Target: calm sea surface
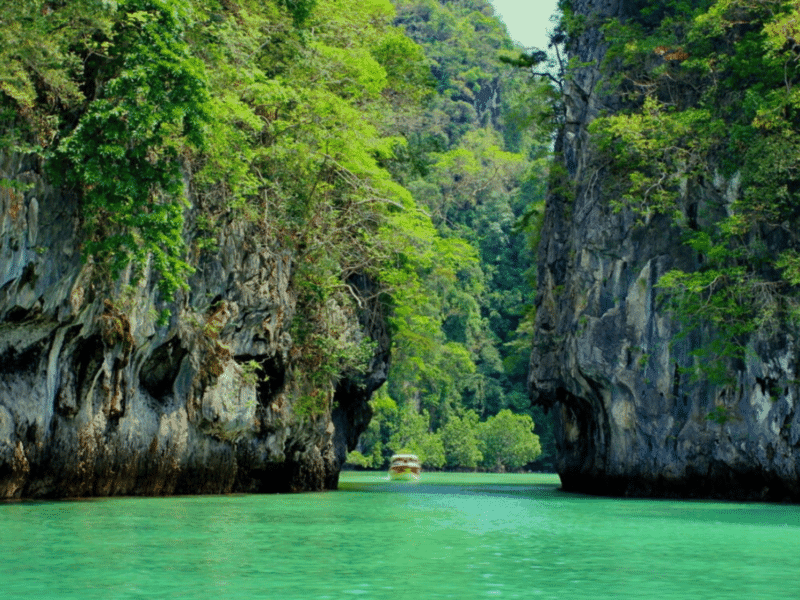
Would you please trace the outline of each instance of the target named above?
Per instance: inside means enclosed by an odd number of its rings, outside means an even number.
[[[422,484],[391,484],[377,474],[343,473],[340,491],[314,494],[138,498],[0,504],[0,599],[128,599],[147,598],[236,599],[361,599],[509,598],[542,599],[775,600],[800,598],[800,507],[788,505],[602,499],[561,493],[553,475],[424,474]]]

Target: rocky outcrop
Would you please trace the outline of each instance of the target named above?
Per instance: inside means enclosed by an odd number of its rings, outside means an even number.
[[[537,315],[529,383],[534,401],[553,410],[559,451],[557,469],[566,490],[612,495],[683,496],[800,500],[800,396],[797,340],[786,327],[750,336],[744,359],[730,365],[736,381],[718,385],[690,376],[697,359],[691,352],[706,343],[703,330],[681,338],[681,325],[670,312],[656,285],[661,275],[675,267],[693,271],[698,258],[681,243],[679,231],[666,217],[658,216],[643,225],[627,211],[614,212],[610,205],[608,171],[597,164],[587,126],[601,111],[618,109],[619,99],[603,90],[603,82],[609,75],[601,64],[606,48],[597,25],[605,18],[619,18],[636,9],[632,2],[609,0],[572,0],[574,13],[585,16],[586,27],[568,48],[579,66],[565,86],[566,120],[556,146],[567,173],[568,186],[551,186],[539,251]],[[736,179],[710,182],[696,194],[736,194]],[[686,202],[697,204],[701,199],[688,197]]]
[[[368,367],[323,391],[324,410],[298,410],[306,391],[298,349],[290,334],[298,303],[292,285],[293,253],[260,236],[252,223],[230,219],[220,228],[217,252],[197,252],[192,260],[196,270],[186,291],[172,305],[161,304],[152,277],[144,276],[137,282],[122,280],[109,289],[98,267],[81,261],[81,226],[77,199],[49,185],[37,157],[16,155],[0,161],[0,176],[7,181],[0,189],[0,498],[110,495],[296,491],[335,488],[348,446],[352,447],[371,416],[367,400],[386,377],[389,342],[384,316],[366,277],[353,277],[349,284],[354,293],[364,291],[361,304],[331,302],[327,308],[348,341],[370,338],[375,349]],[[169,323],[159,324],[158,313],[171,308]]]

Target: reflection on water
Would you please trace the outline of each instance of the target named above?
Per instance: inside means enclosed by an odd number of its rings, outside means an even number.
[[[794,583],[800,575],[800,508],[790,505],[604,499],[561,493],[553,476],[525,475],[425,474],[418,484],[391,483],[381,474],[344,473],[340,492],[296,495],[108,499],[78,502],[29,502],[0,504],[0,586],[4,597],[45,599],[226,598],[337,599],[341,598],[412,599],[444,598],[661,599],[796,599],[800,596]]]

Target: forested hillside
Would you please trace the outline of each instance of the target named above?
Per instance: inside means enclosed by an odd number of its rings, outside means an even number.
[[[420,451],[429,466],[518,468],[539,454],[524,385],[532,318],[529,238],[535,237],[551,138],[553,90],[500,59],[518,56],[487,1],[452,2],[180,0],[29,0],[0,6],[0,189],[4,206],[2,266],[3,371],[4,459],[9,464],[8,494],[22,494],[30,475],[47,469],[55,420],[78,436],[62,448],[93,438],[87,457],[61,470],[83,474],[91,461],[111,472],[130,450],[103,448],[114,435],[135,446],[136,466],[125,466],[132,480],[106,493],[141,493],[145,473],[167,454],[172,432],[144,427],[137,407],[154,406],[161,419],[183,414],[225,463],[234,455],[232,489],[249,489],[240,472],[254,452],[266,463],[258,469],[289,469],[299,488],[311,476],[329,482],[370,416],[361,404],[388,374],[388,383],[371,403],[376,417],[362,440],[363,462],[380,468],[387,455],[402,448]],[[528,448],[524,456],[506,460],[493,453],[490,433],[502,423],[521,430]],[[180,486],[196,485],[197,451],[174,457]],[[549,460],[548,428],[539,408],[533,414]],[[72,494],[99,493],[99,482],[72,488]],[[20,393],[36,399],[29,408],[16,403]],[[42,239],[57,224],[64,239]],[[41,368],[50,373],[40,393],[28,392],[41,384]],[[38,215],[61,205],[63,214]]]
[[[554,448],[548,419],[539,408],[531,408],[525,387],[532,321],[533,247],[541,214],[557,99],[553,87],[508,64],[520,55],[487,1],[475,0],[442,3],[431,1],[396,2],[396,23],[422,48],[430,66],[434,95],[423,105],[415,120],[399,123],[406,142],[389,168],[396,180],[409,190],[433,223],[439,236],[449,244],[458,244],[463,251],[452,274],[442,270],[441,255],[434,258],[436,268],[420,271],[420,295],[395,313],[396,332],[388,383],[373,403],[376,413],[359,447],[366,457],[353,456],[360,464],[382,467],[392,452],[412,448],[429,467],[507,467],[488,449],[492,444],[486,422],[505,409],[534,417],[537,434],[543,437],[544,451],[537,466],[548,468]],[[531,450],[526,460],[516,459],[513,468],[524,466],[539,450]],[[522,435],[516,442],[538,448],[538,443]]]

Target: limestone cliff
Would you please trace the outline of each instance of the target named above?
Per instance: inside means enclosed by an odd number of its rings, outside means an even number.
[[[49,185],[37,157],[16,155],[2,159],[0,177],[21,185],[0,188],[0,498],[108,495],[294,491],[334,488],[348,447],[352,447],[371,416],[367,400],[386,377],[389,341],[384,316],[366,277],[351,276],[348,296],[364,296],[360,303],[330,302],[326,312],[344,341],[372,339],[372,358],[361,372],[351,371],[328,389],[308,391],[300,351],[291,334],[292,319],[299,318],[293,285],[294,254],[260,233],[256,224],[229,217],[219,232],[217,252],[195,252],[189,290],[168,306],[160,303],[152,277],[106,285],[95,266],[81,262],[81,224],[77,199]],[[323,410],[309,410],[305,404],[311,391],[321,393]],[[156,314],[166,307],[172,311],[169,323],[159,326]]]
[[[614,212],[607,182],[611,170],[599,163],[588,126],[602,112],[618,110],[622,100],[603,84],[612,77],[613,62],[602,62],[608,48],[599,27],[604,21],[634,15],[641,3],[622,0],[573,0],[570,4],[585,26],[569,43],[568,51],[577,65],[565,85],[565,123],[556,146],[567,175],[567,186],[550,186],[539,256],[536,330],[529,381],[534,401],[554,411],[559,451],[557,465],[565,490],[617,495],[686,496],[800,500],[800,425],[797,342],[787,325],[749,336],[744,359],[730,365],[736,381],[720,384],[692,377],[693,351],[707,342],[703,329],[681,339],[681,323],[669,309],[656,285],[662,275],[676,266],[689,271],[698,267],[698,256],[681,242],[678,228],[666,216],[656,216],[643,224],[629,211]],[[685,205],[697,207],[703,197],[736,195],[738,181],[719,178],[685,194]]]

